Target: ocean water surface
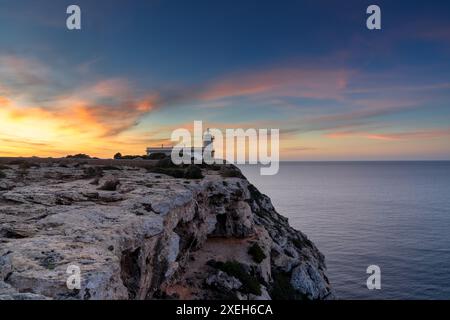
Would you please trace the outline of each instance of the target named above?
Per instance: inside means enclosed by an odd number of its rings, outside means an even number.
[[[317,246],[326,257],[329,276],[339,298],[344,299],[450,299],[450,162],[281,162],[279,174],[272,176],[261,176],[257,166],[240,166],[245,176],[262,192],[268,195],[279,213],[289,218],[290,224],[305,233]],[[366,270],[369,265],[378,265],[381,269],[381,290],[368,290],[366,286],[367,277]]]

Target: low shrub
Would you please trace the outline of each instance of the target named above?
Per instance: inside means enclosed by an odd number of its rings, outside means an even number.
[[[155,173],[164,174],[175,178],[196,179],[201,179],[204,177],[201,170],[198,166],[192,165],[188,166],[185,170],[182,166],[175,166],[169,159],[163,159],[161,163],[162,166],[151,166],[147,167],[148,172]],[[169,160],[169,162],[165,160]]]
[[[306,238],[302,239],[298,238],[294,238],[293,240],[292,238],[292,242],[297,248],[302,249],[306,247],[313,248],[314,248],[314,244],[308,239]]]
[[[241,172],[237,167],[230,165],[225,165],[220,168],[220,175],[225,178],[230,177],[244,178],[243,174]]]
[[[259,247],[258,243],[254,243],[249,249],[248,252],[249,254],[256,263],[261,263],[266,257],[265,253],[264,252],[260,246]]]
[[[147,156],[147,159],[152,160],[159,160],[167,158],[167,156],[165,154],[161,153],[154,153]]]
[[[172,162],[171,158],[162,158],[164,159],[160,159],[156,164],[156,167],[167,168],[168,168],[181,167]]]
[[[296,238],[292,239],[293,244],[297,247],[297,248],[302,249],[303,246],[302,245],[301,239],[300,241],[298,238]]]
[[[71,159],[92,159],[91,156],[88,155],[83,153],[76,153],[78,154],[70,155],[66,156],[66,158]]]
[[[147,156],[143,155],[145,156],[139,155],[124,155],[119,158],[115,158],[115,159],[130,160],[136,160],[140,159],[142,160],[147,159]]]
[[[121,159],[122,158],[122,154],[120,152],[116,153],[113,157],[115,159]]]
[[[280,272],[275,272],[272,274],[273,280],[272,286],[270,291],[270,295],[273,300],[299,300],[306,299],[306,297],[297,292],[291,284],[290,280],[290,276],[288,273]]]
[[[89,155],[80,153],[80,154],[71,155],[67,155],[66,158],[77,159],[91,159],[91,157]]]
[[[198,167],[194,165],[190,165],[189,167],[185,169],[184,176],[184,178],[189,179],[201,179],[205,176],[202,175],[202,170]]]
[[[210,164],[212,165],[207,165],[206,168],[210,170],[216,171],[220,171],[221,167],[220,165],[216,164]]]

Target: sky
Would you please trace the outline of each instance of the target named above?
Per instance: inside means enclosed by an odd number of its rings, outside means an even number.
[[[124,154],[144,154],[147,146],[169,145],[171,132],[178,128],[192,128],[194,120],[202,120],[205,128],[280,128],[280,154],[282,160],[450,160],[450,1],[428,1],[302,0],[239,0],[130,0],[0,0],[0,156],[30,156],[57,157],[78,153],[110,158],[117,152]],[[375,3],[381,7],[382,30],[366,29],[366,7]],[[66,8],[75,3],[81,8],[81,30],[68,30]]]

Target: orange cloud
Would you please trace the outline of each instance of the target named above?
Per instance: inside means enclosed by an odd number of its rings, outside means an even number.
[[[103,79],[87,85],[64,88],[57,79],[61,77],[57,72],[36,60],[12,55],[0,55],[0,142],[1,148],[0,155],[62,155],[75,152],[95,153],[109,156],[110,152],[117,151],[118,145],[124,153],[137,145],[143,151],[143,143],[137,141],[129,143],[132,139],[128,135],[126,141],[121,140],[127,131],[135,126],[143,115],[154,109],[157,103],[157,96],[152,94],[141,96],[137,95],[133,85],[123,78]],[[70,76],[64,75],[64,79],[70,82]]]
[[[88,93],[90,93],[95,96],[100,97],[113,97],[117,96],[121,97],[130,96],[132,95],[131,89],[129,84],[126,80],[117,78],[118,79],[111,79],[103,80],[93,85],[92,87],[88,89]]]
[[[2,148],[0,155],[12,154],[21,155],[63,155],[75,152],[95,153],[110,156],[110,152],[117,151],[119,145],[122,152],[131,151],[134,145],[128,141],[121,140],[121,135],[136,124],[140,117],[154,108],[154,96],[138,98],[125,95],[125,91],[118,90],[117,82],[104,82],[93,86],[89,93],[94,93],[103,97],[112,97],[114,101],[102,103],[91,95],[82,90],[78,91],[81,98],[69,96],[59,97],[53,100],[51,107],[35,106],[25,106],[8,97],[0,96],[0,141]],[[144,144],[139,141],[137,150],[144,149]],[[118,91],[126,96],[113,95]]]
[[[260,94],[268,96],[287,96],[313,98],[341,98],[343,91],[347,85],[349,76],[355,71],[340,69],[297,68],[296,68],[281,68],[243,74],[237,74],[226,78],[204,88],[200,94],[200,98],[208,101],[240,96],[250,96]]]
[[[10,101],[8,98],[1,96],[0,97],[0,105],[1,107],[5,107],[9,106],[11,102]]]

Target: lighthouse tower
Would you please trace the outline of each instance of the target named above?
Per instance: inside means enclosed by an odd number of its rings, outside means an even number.
[[[203,139],[203,152],[208,146],[208,151],[212,152],[211,153],[211,158],[214,158],[214,154],[215,152],[213,148],[214,137],[211,133],[209,127],[205,133],[204,132]],[[204,155],[205,157],[205,153],[204,151]]]

